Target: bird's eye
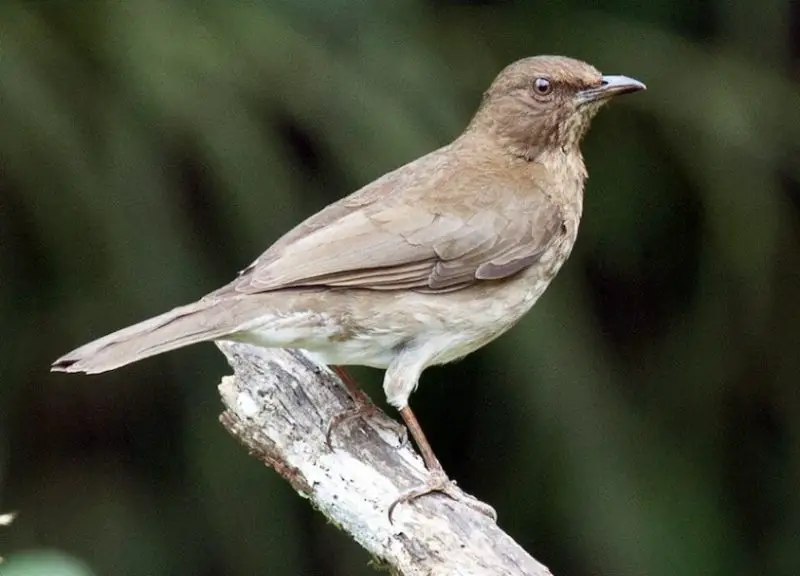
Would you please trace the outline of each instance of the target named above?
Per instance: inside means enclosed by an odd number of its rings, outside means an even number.
[[[549,95],[552,91],[553,87],[551,81],[544,77],[536,78],[533,85],[535,93],[540,96],[545,96]]]

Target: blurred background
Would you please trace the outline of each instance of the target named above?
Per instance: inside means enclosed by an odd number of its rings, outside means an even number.
[[[372,575],[368,556],[227,435],[217,421],[221,408],[216,386],[229,367],[212,344],[199,345],[92,378],[48,373],[52,359],[93,338],[197,298],[224,283],[292,225],[378,176],[451,140],[463,129],[496,72],[516,58],[543,53],[566,54],[646,82],[649,91],[619,100],[599,115],[583,146],[590,173],[582,229],[573,257],[538,305],[512,332],[458,364],[427,371],[411,402],[446,469],[462,486],[497,508],[501,526],[557,575],[702,575],[800,575],[800,25],[800,2],[695,0],[521,2],[214,0],[4,0],[0,9],[0,512],[19,511],[17,522],[0,530],[3,575]],[[355,371],[373,398],[383,402],[379,371]]]

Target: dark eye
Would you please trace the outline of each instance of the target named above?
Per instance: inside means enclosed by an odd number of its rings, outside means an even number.
[[[544,77],[540,77],[535,79],[533,86],[534,90],[537,95],[544,96],[549,95],[552,91],[553,87],[551,81]]]

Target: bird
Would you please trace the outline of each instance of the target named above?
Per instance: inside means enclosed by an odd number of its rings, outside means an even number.
[[[424,369],[461,359],[508,331],[536,303],[568,258],[575,243],[582,214],[584,186],[588,174],[579,145],[597,111],[613,97],[646,89],[644,83],[625,76],[605,75],[586,62],[563,56],[534,56],[515,61],[502,70],[487,89],[466,129],[448,144],[394,170],[319,211],[286,233],[229,283],[198,300],[87,343],[53,362],[52,371],[100,373],[178,348],[205,341],[237,341],[263,347],[301,349],[318,363],[332,366],[359,365],[385,369],[383,388],[388,403],[397,409],[420,452],[428,472],[427,480],[400,495],[389,507],[389,519],[396,505],[436,491],[463,500],[440,464],[408,402]]]

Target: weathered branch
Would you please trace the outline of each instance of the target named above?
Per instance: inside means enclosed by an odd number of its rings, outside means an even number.
[[[264,349],[238,343],[218,343],[234,370],[234,376],[224,377],[219,387],[226,410],[221,417],[222,424],[257,457],[273,468],[330,520],[348,533],[376,558],[404,576],[461,575],[516,575],[545,576],[551,574],[548,569],[531,557],[488,517],[442,495],[431,495],[396,507],[391,524],[386,511],[400,492],[418,484],[427,475],[423,463],[409,445],[402,445],[392,421],[381,411],[368,418],[369,424],[360,419],[340,425],[333,435],[333,451],[326,444],[327,427],[332,418],[354,405],[341,381],[326,368],[317,366],[300,352]]]

